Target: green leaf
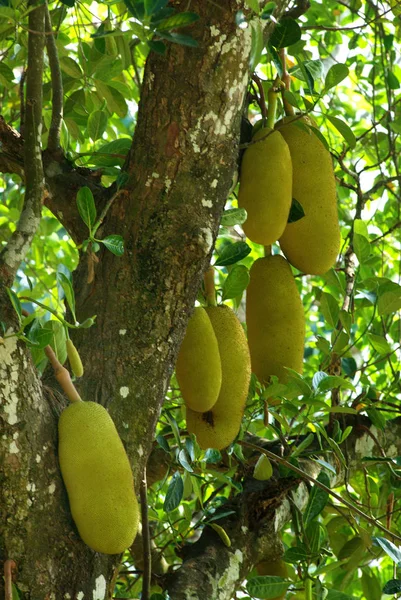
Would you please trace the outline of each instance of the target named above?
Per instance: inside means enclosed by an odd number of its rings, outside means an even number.
[[[120,92],[116,89],[97,79],[94,79],[95,85],[100,98],[106,100],[107,106],[111,114],[116,113],[120,118],[124,118],[126,116],[128,108],[124,98]]]
[[[251,28],[251,49],[249,57],[249,68],[252,73],[259,62],[264,46],[263,31],[261,21],[258,19],[250,22]]]
[[[184,488],[183,481],[179,472],[177,470],[173,476],[168,487],[163,507],[164,511],[169,512],[177,508],[181,501],[183,494]]]
[[[56,320],[50,320],[44,324],[43,328],[51,331],[52,335],[50,345],[54,351],[60,363],[64,364],[67,358],[66,341],[66,337],[64,327],[60,321]]]
[[[289,46],[294,44],[300,40],[302,36],[302,32],[298,24],[295,20],[288,18],[284,18],[281,22],[277,24],[270,39],[271,44],[278,49]]]
[[[308,503],[306,508],[304,512],[304,521],[307,523],[313,520],[316,516],[320,514],[326,505],[329,499],[329,493],[314,484],[311,490]],[[325,485],[326,487],[330,487],[330,481],[328,476],[323,470],[319,475],[317,480],[321,483]]]
[[[254,13],[259,14],[259,0],[245,0],[247,5]]]
[[[60,59],[60,64],[61,70],[71,77],[77,79],[83,78],[83,72],[79,64],[73,59],[69,57],[64,57]]]
[[[374,349],[378,353],[383,355],[391,353],[392,350],[390,345],[386,338],[382,336],[376,335],[372,333],[368,333],[368,338]]]
[[[243,265],[236,265],[230,272],[224,283],[223,290],[223,294],[222,301],[229,299],[236,298],[241,295],[248,285],[250,280],[249,271],[247,267]]]
[[[70,280],[64,273],[59,271],[57,274],[57,281],[63,290],[64,292],[67,303],[71,311],[75,323],[77,321],[75,313],[75,297],[73,288]]]
[[[199,15],[195,13],[191,12],[181,12],[183,13],[178,13],[167,18],[157,24],[157,31],[167,31],[178,28],[186,26],[195,22],[199,20]]]
[[[353,241],[353,247],[356,255],[360,264],[362,264],[369,258],[371,250],[370,244],[368,240],[364,236],[354,232]]]
[[[243,224],[247,218],[247,211],[243,208],[233,208],[224,211],[221,220],[221,225],[227,227]]]
[[[391,90],[395,90],[399,88],[400,87],[400,83],[398,79],[395,74],[391,71],[388,71],[386,77],[388,85]]]
[[[218,258],[215,263],[215,266],[227,266],[238,262],[243,259],[251,252],[251,248],[244,242],[236,242],[225,245],[220,253]]]
[[[368,240],[369,240],[369,236],[368,229],[366,222],[360,219],[355,219],[354,222],[354,233],[358,234],[364,237]]]
[[[294,198],[292,198],[292,202],[288,218],[288,223],[293,223],[299,220],[305,216],[305,213],[303,208],[301,204]]]
[[[339,132],[348,144],[350,148],[354,148],[356,144],[356,139],[354,134],[348,125],[342,120],[337,117],[334,117],[326,113],[325,116],[333,125]]]
[[[387,582],[386,583],[383,588],[383,593],[389,595],[393,595],[397,594],[401,592],[401,580],[397,579],[392,579]]]
[[[271,16],[275,10],[277,5],[276,2],[272,1],[271,2],[267,2],[267,3],[263,8],[259,16],[263,19],[270,19]]]
[[[15,78],[13,72],[7,65],[2,62],[0,62],[0,80],[5,86],[9,87],[10,83],[14,83],[13,82]]]
[[[181,449],[178,456],[178,460],[183,467],[183,468],[189,472],[193,472],[193,470],[190,464],[189,463],[187,454],[185,450],[186,449]]]
[[[79,213],[83,221],[87,226],[90,232],[96,220],[97,214],[93,195],[90,189],[86,186],[79,189],[76,200]]]
[[[328,377],[327,373],[323,371],[319,371],[315,373],[312,379],[312,388],[316,391],[323,380]]]
[[[392,542],[384,538],[380,537],[372,537],[372,541],[374,545],[381,547],[388,556],[397,564],[401,562],[401,549]]]
[[[198,42],[194,39],[191,36],[173,32],[169,33],[165,32],[158,32],[159,37],[168,41],[182,45],[195,48],[198,47]]]
[[[378,303],[378,312],[380,316],[393,313],[398,311],[401,307],[401,287],[399,291],[391,291],[385,292],[379,296]]]
[[[289,548],[284,554],[283,558],[287,563],[295,564],[307,560],[308,554],[304,546],[299,544],[298,546]]]
[[[328,91],[330,89],[334,87],[348,76],[349,70],[347,66],[343,64],[334,64],[329,70],[326,76],[325,80],[324,91]]]
[[[50,344],[52,337],[52,333],[50,330],[43,328],[38,319],[35,319],[30,329],[28,334],[28,338],[32,344],[36,345],[39,348],[43,348]]]
[[[320,308],[323,315],[327,323],[334,328],[336,328],[338,322],[340,310],[337,301],[331,294],[325,292],[321,294],[320,303]]]
[[[6,288],[9,297],[12,305],[18,316],[19,321],[21,324],[22,316],[22,310],[19,298],[18,297],[14,291],[10,288]]]
[[[318,387],[318,391],[327,391],[332,389],[339,388],[349,389],[355,391],[354,385],[349,381],[339,376],[332,376],[328,375],[328,376],[320,381]]]
[[[121,235],[110,235],[103,239],[98,241],[102,243],[110,252],[117,256],[122,256],[124,252],[124,243],[123,239]]]
[[[143,5],[144,3],[144,8],[146,16],[150,16],[152,15],[166,6],[167,2],[167,0],[144,0]]]
[[[284,595],[290,584],[289,580],[287,582],[282,577],[270,576],[259,576],[248,579],[246,588],[248,593],[254,598],[263,599],[273,599]]]
[[[125,158],[131,146],[132,142],[132,138],[119,138],[121,139],[114,140],[101,146],[97,151],[92,154],[90,162],[98,166],[116,166],[114,165],[122,166],[125,160]]]
[[[87,131],[90,138],[94,141],[101,138],[106,129],[108,120],[106,113],[103,111],[98,110],[91,113],[88,119]]]
[[[167,453],[170,453],[170,448],[168,444],[168,441],[160,434],[156,436],[156,440],[161,448]]]

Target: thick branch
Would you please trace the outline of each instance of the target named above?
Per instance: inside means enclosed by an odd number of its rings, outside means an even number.
[[[26,184],[24,206],[17,227],[0,256],[0,272],[3,282],[7,285],[11,285],[20,263],[25,258],[40,222],[44,185],[41,146],[42,114],[42,86],[44,37],[44,19],[45,9],[44,5],[40,5],[29,13],[28,63],[26,101],[26,112],[24,158]]]

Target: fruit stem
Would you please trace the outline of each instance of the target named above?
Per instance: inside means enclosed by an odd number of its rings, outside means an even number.
[[[274,129],[276,109],[277,105],[277,101],[278,93],[277,89],[274,86],[269,89],[268,94],[268,106],[266,122],[266,126],[271,129]]]
[[[305,581],[305,600],[312,600],[312,580],[308,578]]]
[[[282,64],[282,76],[281,78],[285,86],[281,90],[282,99],[285,113],[288,116],[294,116],[295,112],[294,107],[290,104],[285,96],[285,92],[290,90],[291,79],[289,74],[287,70],[286,59],[286,55],[285,48],[280,49],[280,56]]]
[[[61,365],[56,356],[51,346],[46,346],[44,351],[50,362],[53,368],[56,378],[60,385],[70,402],[76,402],[82,400],[77,391],[73,383],[72,383],[69,371]]]
[[[272,246],[270,245],[266,246],[264,246],[264,256],[266,257],[271,255],[272,253]]]
[[[206,301],[208,306],[217,306],[216,296],[215,292],[214,275],[214,269],[211,265],[204,275],[204,282]]]

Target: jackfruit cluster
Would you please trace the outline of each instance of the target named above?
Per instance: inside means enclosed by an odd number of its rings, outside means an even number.
[[[59,420],[59,461],[62,475],[67,491],[72,515],[80,536],[85,543],[95,551],[106,554],[117,554],[122,552],[132,544],[137,532],[139,513],[130,464],[123,445],[113,422],[106,409],[98,403],[79,401],[70,404],[62,413]]]
[[[340,231],[337,212],[336,187],[331,155],[311,129],[317,125],[308,117],[296,115],[284,118],[277,123],[274,130],[267,128],[259,129],[244,154],[241,169],[238,205],[246,209],[248,216],[243,226],[244,232],[251,241],[268,246],[278,240],[281,248],[290,263],[301,271],[310,274],[323,274],[334,265],[340,248]],[[292,199],[296,199],[303,208],[304,216],[297,221],[288,223]]]
[[[190,433],[194,433],[201,448],[212,448],[221,449],[227,447],[236,437],[240,428],[250,381],[251,370],[249,349],[244,331],[234,312],[228,306],[210,306],[206,308],[195,309],[194,315],[191,319],[179,354],[176,371],[186,408],[187,429]],[[206,390],[212,390],[206,399],[201,395]],[[214,402],[211,401],[218,386],[217,395]],[[211,352],[209,357],[207,345],[210,341]],[[214,348],[214,339],[217,344],[217,357]],[[209,335],[209,323],[213,332],[213,336]]]

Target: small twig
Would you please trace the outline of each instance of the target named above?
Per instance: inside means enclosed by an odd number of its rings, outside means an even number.
[[[92,229],[92,237],[94,237],[97,231],[101,225],[109,210],[111,206],[118,196],[122,193],[124,192],[121,189],[116,192],[113,195],[108,201],[105,206],[101,213],[99,218],[94,225]]]
[[[286,53],[285,48],[281,48],[279,53],[282,65],[282,76],[281,78],[283,82],[285,87],[281,90],[283,106],[284,106],[285,114],[288,116],[293,116],[295,111],[294,112],[294,107],[290,104],[285,96],[285,91],[290,91],[291,79],[290,75],[287,70],[286,57]]]
[[[52,34],[46,37],[46,46],[51,74],[52,94],[52,115],[48,138],[48,149],[52,151],[57,150],[60,145],[60,138],[63,115],[63,86],[60,66],[55,38]],[[45,24],[47,33],[52,32],[52,26],[51,19],[47,3],[45,6]]]
[[[47,346],[43,349],[50,362],[54,370],[55,376],[61,387],[70,401],[71,402],[76,402],[82,400],[77,391],[73,383],[72,383],[69,371],[64,367],[61,364],[58,360],[51,346]]]
[[[13,574],[16,569],[16,565],[15,560],[9,559],[4,562],[4,570],[5,592],[5,600],[13,600],[13,580],[12,582]]]
[[[148,514],[147,493],[146,466],[145,466],[140,486],[140,498],[141,506],[142,528],[143,550],[143,564],[142,585],[141,600],[149,600],[150,596],[151,578],[151,553],[150,538]]]

